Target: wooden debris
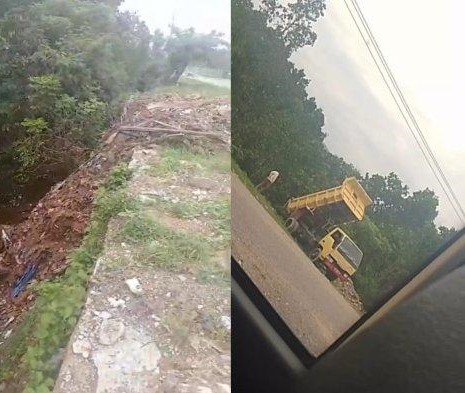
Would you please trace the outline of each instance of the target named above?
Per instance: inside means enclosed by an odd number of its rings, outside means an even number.
[[[120,126],[119,130],[123,131],[136,132],[141,132],[156,133],[160,134],[164,133],[173,134],[181,134],[188,135],[199,136],[216,139],[226,143],[222,135],[216,132],[206,132],[190,130],[173,129],[154,127],[149,127],[127,126]]]

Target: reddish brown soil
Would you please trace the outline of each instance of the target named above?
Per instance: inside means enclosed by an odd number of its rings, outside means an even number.
[[[114,163],[130,158],[131,146],[119,143],[106,148],[81,167],[64,181],[53,188],[37,205],[26,220],[16,226],[4,229],[10,241],[10,245],[6,247],[4,243],[0,241],[0,272],[4,272],[0,279],[0,298],[5,302],[0,309],[0,324],[6,319],[19,314],[33,304],[34,294],[26,292],[13,301],[11,294],[11,290],[14,284],[25,272],[29,266],[33,264],[38,266],[37,279],[42,280],[51,278],[63,272],[68,265],[67,257],[70,251],[80,244],[88,226],[97,189],[106,178]]]

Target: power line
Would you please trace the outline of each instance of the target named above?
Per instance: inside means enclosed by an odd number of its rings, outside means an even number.
[[[382,78],[414,139],[438,182],[446,196],[455,213],[461,221],[465,223],[465,212],[461,205],[445,175],[433,153],[427,141],[407,103],[378,45],[358,5],[353,2],[357,0],[352,0],[352,3],[358,15],[361,20],[370,40],[372,41],[377,53],[381,60],[382,65],[391,82],[400,98],[400,103],[387,79],[385,74],[382,70],[378,61],[370,46],[370,42],[365,37],[360,26],[346,0],[344,0],[345,5],[375,64]],[[406,111],[408,116],[420,135],[421,141],[425,144],[427,152],[420,142],[407,117],[404,111]],[[429,160],[432,159],[434,166]]]
[[[452,196],[462,215],[462,221],[465,216],[465,212],[460,203],[453,189],[433,152],[426,139],[401,90],[398,85],[396,80],[381,50],[378,45],[376,40],[356,0],[352,0],[352,3],[367,32],[388,75],[409,117],[420,136],[420,138],[425,146],[428,153],[441,177],[446,187]],[[453,207],[454,206],[448,194],[445,190],[440,180],[435,175],[438,181]],[[417,139],[415,138],[420,147],[421,147]],[[427,160],[429,159],[425,156]]]
[[[361,29],[346,1],[344,0],[347,8],[355,24],[367,47],[370,54],[388,89],[411,133],[429,166],[450,203],[454,211],[457,215],[459,219],[465,222],[464,217],[458,212],[456,207],[449,194],[450,191],[453,195],[454,199],[463,213],[463,210],[447,180],[445,182],[450,186],[448,187],[449,193],[445,188],[445,187],[435,171],[443,174],[442,170],[437,162],[437,160],[433,159],[436,164],[436,170],[435,170],[422,145],[419,141],[397,99],[394,94],[390,85],[387,80],[370,47],[369,43],[365,38]],[[406,110],[410,119],[415,125],[416,121],[410,110],[405,107],[404,101],[401,97],[401,101],[404,106],[404,110]],[[391,83],[394,85],[398,85],[394,82],[390,76]],[[397,87],[396,92],[401,93],[400,89]],[[427,142],[423,135],[422,141]],[[386,70],[387,74],[392,76],[392,73],[390,73]],[[429,149],[430,153],[431,149]]]
[[[464,218],[465,216],[465,212],[460,203],[447,178],[429,145],[410,108],[401,90],[398,85],[396,80],[375,38],[359,5],[357,0],[352,0],[352,3],[364,26],[389,76],[400,98],[421,138],[428,152],[439,172],[446,186],[452,195],[453,198],[460,210]]]

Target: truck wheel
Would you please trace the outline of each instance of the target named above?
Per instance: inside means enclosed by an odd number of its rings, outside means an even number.
[[[286,228],[287,229],[292,233],[296,231],[299,227],[298,219],[297,221],[294,217],[290,217],[286,220],[285,224]]]

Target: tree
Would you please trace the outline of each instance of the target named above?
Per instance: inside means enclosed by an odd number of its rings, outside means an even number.
[[[208,67],[220,70],[222,71],[224,77],[229,77],[231,72],[231,51],[229,46],[224,48],[219,48],[213,51],[211,51],[206,54],[204,63]]]
[[[434,192],[428,189],[416,191],[411,195],[408,188],[398,177],[395,173],[391,173],[386,176],[376,174],[372,175],[366,174],[362,182],[364,187],[373,200],[372,213],[373,220],[378,223],[401,225],[413,229],[430,225],[437,216],[438,199]]]
[[[319,17],[323,16],[326,8],[325,0],[298,0],[284,4],[278,0],[265,0],[260,3],[260,8],[267,16],[267,20],[270,26],[274,28],[281,36],[286,47],[292,52],[304,46],[308,45],[312,46],[316,39],[316,34],[313,29],[313,25]]]
[[[232,91],[232,121],[234,128],[232,152],[233,156],[244,170],[250,174],[252,181],[257,182],[267,175],[271,169],[277,169],[280,173],[283,181],[278,183],[269,191],[268,196],[275,205],[281,207],[289,197],[317,190],[334,182],[334,177],[350,171],[341,160],[334,159],[330,164],[327,159],[330,155],[322,143],[324,136],[322,129],[324,122],[323,112],[317,106],[314,98],[308,96],[306,90],[308,82],[303,72],[295,68],[294,64],[288,60],[288,50],[279,32],[270,28],[267,23],[267,16],[243,1],[233,1],[232,24],[237,27],[232,31],[232,83],[234,87]],[[328,164],[340,168],[340,173],[334,176],[324,169]],[[307,167],[316,169],[308,171]]]
[[[36,0],[2,0],[0,3],[0,17],[3,17],[5,14],[13,9],[20,7],[26,6],[39,2]]]
[[[448,228],[444,226],[440,226],[438,227],[439,235],[444,243],[448,241],[456,235],[457,233],[456,229],[452,227],[453,228]]]
[[[159,36],[152,35],[146,25],[136,15],[116,10],[121,1],[113,0],[98,1],[80,0],[23,0],[1,2],[0,10],[0,176],[3,183],[14,175],[23,181],[45,169],[49,164],[73,158],[73,151],[79,152],[93,146],[114,112],[118,109],[121,102],[129,92],[150,89],[161,78],[166,60],[153,44]],[[41,121],[45,122],[47,127],[41,127]],[[47,148],[38,149],[39,145]]]

